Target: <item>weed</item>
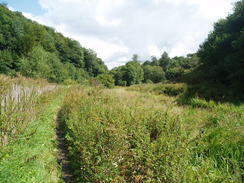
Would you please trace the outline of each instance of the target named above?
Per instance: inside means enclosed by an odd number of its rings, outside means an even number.
[[[123,182],[237,182],[241,182],[243,178],[241,172],[243,169],[243,136],[240,129],[235,126],[241,125],[244,118],[241,112],[242,107],[238,107],[228,104],[220,104],[210,101],[208,102],[201,99],[194,99],[190,106],[182,106],[172,101],[172,98],[150,94],[147,94],[118,88],[111,90],[96,90],[92,89],[86,90],[77,88],[73,90],[66,98],[62,109],[63,125],[66,130],[66,137],[69,143],[69,155],[72,161],[73,168],[76,169],[75,174],[77,182]],[[166,102],[160,103],[164,97]],[[142,87],[139,85],[133,87]]]

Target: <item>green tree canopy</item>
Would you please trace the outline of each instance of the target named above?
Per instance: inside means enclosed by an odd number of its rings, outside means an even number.
[[[67,79],[75,80],[81,82],[89,76],[92,77],[108,72],[107,68],[102,60],[98,58],[95,52],[89,49],[84,48],[76,41],[66,37],[49,27],[41,25],[24,17],[20,12],[11,12],[4,4],[0,5],[0,73],[11,75],[14,75],[19,72],[19,73],[28,77],[42,77],[54,82],[61,82]]]
[[[109,88],[113,88],[115,84],[115,81],[112,75],[110,74],[100,74],[97,78],[100,82],[102,84],[106,87]]]
[[[142,82],[144,78],[144,75],[143,70],[139,62],[135,61],[130,61],[132,62],[128,62],[126,65],[125,79],[127,83],[128,86],[135,84],[138,84]]]
[[[165,77],[165,73],[161,67],[159,66],[155,66],[147,65],[143,67],[144,75],[144,81],[150,80],[154,83],[157,83],[165,80],[166,79]]]
[[[223,93],[228,90],[236,91],[244,93],[244,28],[244,0],[240,0],[235,5],[234,12],[225,19],[221,19],[214,25],[214,29],[208,36],[205,42],[201,45],[199,50],[198,55],[200,59],[200,67],[195,72],[192,78],[191,83],[196,84],[200,82],[209,85],[220,85],[227,88],[223,90]]]

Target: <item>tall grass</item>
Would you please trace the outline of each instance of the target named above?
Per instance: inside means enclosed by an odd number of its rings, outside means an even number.
[[[60,90],[56,90],[45,95],[45,101],[43,97],[41,104],[46,108],[38,115],[36,119],[26,126],[26,129],[20,134],[19,134],[17,139],[6,145],[0,149],[0,182],[9,183],[19,183],[17,182],[26,183],[59,183],[63,182],[61,179],[61,169],[58,163],[57,159],[58,153],[56,139],[56,120],[57,114],[64,97],[65,92]]]
[[[55,90],[56,86],[49,84],[43,80],[35,80],[23,78],[19,78],[11,79],[7,77],[0,75],[0,147],[8,144],[11,140],[16,138],[26,127],[29,123],[35,119],[38,113],[44,105],[45,101],[44,100],[45,96],[43,95],[50,91]]]
[[[164,182],[168,183],[191,182],[231,182],[239,183],[243,182],[244,154],[243,148],[244,144],[243,127],[244,116],[243,112],[244,106],[235,106],[228,104],[217,104],[212,108],[197,108],[189,106],[181,106],[174,102],[167,103],[160,101],[160,96],[156,96],[149,94],[127,91],[123,89],[105,90],[94,90],[74,89],[65,99],[62,111],[63,121],[63,125],[66,132],[66,137],[69,144],[69,155],[72,161],[72,165],[75,172],[77,182]],[[155,96],[159,100],[155,101]],[[160,105],[165,107],[158,107]]]
[[[127,89],[127,90],[132,91],[146,92],[156,94],[162,94],[170,96],[177,96],[183,93],[187,88],[185,84],[181,83],[169,84],[171,83],[166,84],[162,84],[161,83],[157,84],[144,84],[134,85],[128,88]]]

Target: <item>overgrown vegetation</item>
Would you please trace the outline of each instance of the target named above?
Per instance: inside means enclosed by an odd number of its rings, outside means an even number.
[[[49,102],[47,97],[52,93],[57,90],[57,85],[50,84],[43,80],[35,80],[23,78],[19,78],[11,79],[7,77],[0,75],[0,148],[19,137],[17,136],[22,133],[25,129],[36,117],[44,108],[47,104]]]
[[[184,94],[187,89],[187,86],[185,84],[181,83],[177,83],[173,84],[170,83],[166,84],[147,84],[135,85],[128,88],[126,89],[129,90],[149,93],[158,94],[164,94],[170,96],[176,96]]]
[[[59,89],[59,91],[52,92],[47,95],[42,100],[42,105],[48,103],[42,113],[38,115],[37,119],[35,120],[27,126],[25,128],[15,139],[15,141],[11,141],[7,146],[1,147],[0,152],[0,182],[11,183],[21,182],[30,183],[44,182],[51,183],[61,183],[61,170],[58,164],[57,159],[57,144],[55,143],[56,133],[55,129],[56,125],[56,116],[63,99],[64,92],[61,93]],[[25,113],[26,116],[29,113]]]
[[[229,104],[206,103],[207,107],[193,104],[184,106],[180,105],[175,102],[176,98],[165,95],[154,95],[150,93],[142,93],[134,91],[127,91],[120,88],[111,90],[77,89],[73,89],[65,99],[64,105],[62,109],[63,123],[69,145],[69,155],[73,163],[77,182],[168,182],[172,183],[185,182],[231,182],[240,183],[244,180],[243,173],[244,153],[242,148],[244,144],[243,127],[244,116],[243,113],[244,105],[236,106]]]

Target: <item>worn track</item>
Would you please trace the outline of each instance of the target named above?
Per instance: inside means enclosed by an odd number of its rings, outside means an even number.
[[[65,133],[62,127],[61,122],[61,114],[62,113],[58,112],[57,119],[57,127],[56,131],[58,144],[58,148],[59,152],[58,161],[61,166],[62,170],[62,174],[64,182],[67,183],[75,183],[72,169],[70,167],[70,162],[68,158],[68,148],[67,144],[65,140]]]

